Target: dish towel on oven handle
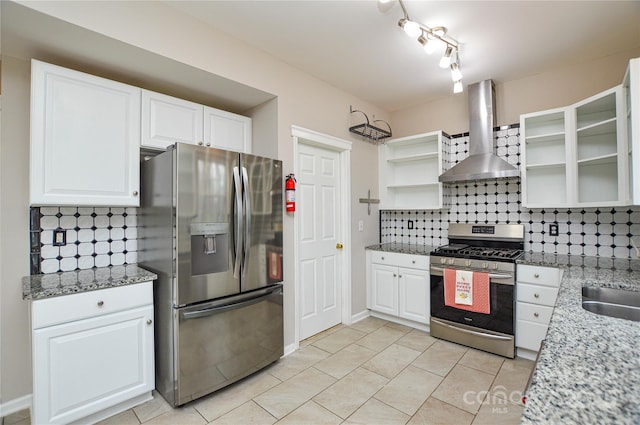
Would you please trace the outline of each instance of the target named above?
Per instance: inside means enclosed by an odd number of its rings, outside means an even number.
[[[458,304],[472,306],[473,304],[473,272],[469,271],[460,270],[456,270],[455,283],[455,304]]]
[[[468,272],[444,268],[444,291],[445,305],[451,307],[463,310],[479,313],[490,314],[490,279],[488,273],[478,272]],[[456,302],[458,276],[458,272],[468,273],[472,273],[471,295],[472,305],[461,304]]]

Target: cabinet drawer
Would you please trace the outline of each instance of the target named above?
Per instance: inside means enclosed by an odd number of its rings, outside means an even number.
[[[523,320],[516,320],[516,347],[522,348],[534,351],[539,351],[542,340],[545,338],[547,332],[548,326],[541,324]]]
[[[549,324],[553,311],[553,307],[546,306],[521,302],[518,302],[516,314],[517,320],[526,320],[545,325]]]
[[[517,265],[517,281],[522,282],[531,283],[541,285],[558,287],[559,286],[562,269],[556,268],[544,267],[524,265]]]
[[[559,289],[560,288],[548,287],[544,286],[527,284],[518,282],[516,290],[517,294],[517,301],[520,301],[554,307]]]
[[[140,306],[153,304],[153,286],[151,281],[141,283],[62,296],[39,300],[35,300],[32,305],[32,328],[36,329],[53,325],[111,313]]]
[[[428,270],[429,264],[429,256],[423,255],[416,255],[377,251],[372,251],[371,257],[372,263],[383,264],[416,269]]]

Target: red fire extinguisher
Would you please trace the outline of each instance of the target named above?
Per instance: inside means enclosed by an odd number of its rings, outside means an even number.
[[[295,187],[296,181],[293,173],[286,176],[285,190],[286,212],[295,212]]]

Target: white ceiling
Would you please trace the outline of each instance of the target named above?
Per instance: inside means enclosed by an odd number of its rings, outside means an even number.
[[[286,62],[335,86],[389,111],[393,111],[450,95],[453,91],[450,73],[437,66],[444,47],[427,57],[416,40],[409,39],[396,24],[403,14],[398,2],[386,13],[382,13],[376,0],[338,0],[236,1],[166,1],[172,7],[198,18],[219,30],[257,47]],[[429,27],[446,26],[448,35],[460,44],[460,61],[464,85],[490,78],[497,82],[511,81],[564,65],[585,62],[640,46],[640,1],[417,1],[407,0],[405,4],[410,18]]]

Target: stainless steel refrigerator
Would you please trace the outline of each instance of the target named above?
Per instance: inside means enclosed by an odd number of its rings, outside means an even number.
[[[141,166],[141,207],[138,219],[139,264],[158,274],[154,287],[155,328],[156,388],[171,405],[178,406],[228,385],[279,359],[283,355],[282,268],[282,230],[283,210],[281,161],[200,146],[177,143],[164,152],[144,161]]]

